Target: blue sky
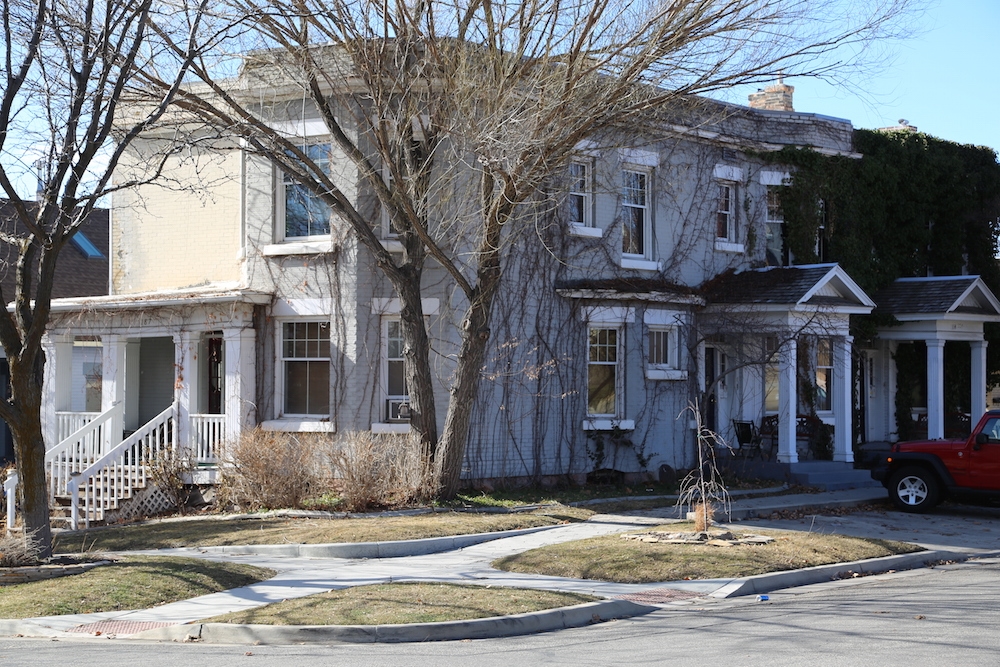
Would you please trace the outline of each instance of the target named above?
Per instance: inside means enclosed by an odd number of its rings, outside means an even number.
[[[947,140],[990,147],[1000,152],[1000,0],[935,0],[916,22],[916,35],[889,47],[894,57],[885,69],[866,81],[859,81],[850,89],[836,88],[814,80],[788,78],[785,83],[795,86],[794,103],[796,111],[817,113],[851,120],[857,128],[873,128],[897,125],[899,119],[906,119],[921,131]]]

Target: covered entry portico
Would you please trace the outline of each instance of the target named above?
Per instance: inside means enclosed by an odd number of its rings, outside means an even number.
[[[945,421],[948,407],[945,403],[945,344],[952,341],[967,342],[970,347],[969,415],[973,425],[986,410],[987,362],[987,346],[983,330],[984,322],[1000,322],[1000,301],[978,276],[946,276],[918,278],[902,278],[876,294],[877,312],[891,315],[900,325],[879,328],[875,348],[866,352],[865,386],[873,400],[867,411],[865,430],[868,441],[897,441],[899,430],[896,417],[896,404],[898,368],[894,360],[900,343],[920,341],[926,345],[926,407],[927,438],[933,439],[945,438]]]

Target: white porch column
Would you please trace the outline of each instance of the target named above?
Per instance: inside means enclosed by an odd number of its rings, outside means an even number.
[[[986,385],[987,375],[986,371],[987,351],[987,342],[983,340],[971,341],[971,426],[973,427],[986,411]]]
[[[241,329],[232,328],[223,330],[225,371],[224,398],[224,409],[226,417],[225,438],[231,441],[236,439],[244,429],[254,427],[256,420],[255,404],[256,382],[256,366],[255,331],[249,328]]]
[[[43,351],[45,355],[43,382],[43,398],[41,410],[41,416],[44,440],[48,449],[58,444],[60,437],[56,412],[61,411],[68,411],[72,409],[72,365],[73,337],[66,335],[46,335],[43,339]]]
[[[926,340],[927,354],[927,397],[928,439],[941,439],[944,435],[944,351],[945,341],[940,339]]]
[[[796,441],[797,411],[797,342],[794,337],[784,342],[779,352],[779,406],[778,461],[782,463],[794,463],[798,461]]]
[[[834,367],[832,405],[835,415],[834,442],[833,461],[854,462],[852,440],[853,436],[852,383],[852,347],[853,337],[846,336],[841,338],[836,338],[833,343]]]
[[[124,399],[125,391],[125,362],[126,342],[122,336],[110,334],[101,336],[102,342],[102,397],[101,412],[106,411]]]
[[[190,423],[190,415],[197,410],[198,384],[199,374],[197,364],[198,347],[201,333],[185,331],[178,334],[174,334],[176,379],[174,384],[175,390],[175,399],[177,403],[177,441],[180,449],[187,449],[191,446]]]

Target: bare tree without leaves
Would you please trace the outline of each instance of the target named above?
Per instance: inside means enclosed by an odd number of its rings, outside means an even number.
[[[51,554],[48,497],[44,465],[45,451],[40,414],[44,357],[41,343],[49,317],[54,271],[61,250],[104,196],[139,183],[111,180],[115,167],[131,142],[164,113],[183,78],[205,4],[191,7],[178,25],[175,10],[150,1],[102,0],[66,0],[62,2],[9,0],[0,9],[5,32],[0,97],[0,186],[17,221],[7,220],[0,237],[16,259],[16,286],[13,294],[0,294],[0,302],[13,305],[0,311],[0,339],[10,366],[10,398],[0,402],[0,417],[9,425],[14,441],[24,528],[41,543],[42,558]],[[139,71],[155,74],[168,84],[140,115],[122,116],[123,100],[134,92]],[[23,199],[19,186],[26,174],[38,179],[38,195],[32,200]],[[175,48],[167,49],[157,35],[170,35]],[[155,161],[148,177],[155,178],[159,171]]]
[[[177,99],[185,111],[244,141],[245,150],[263,155],[330,206],[345,232],[353,234],[369,252],[400,298],[406,379],[412,404],[412,424],[435,462],[440,495],[450,497],[458,488],[472,413],[489,341],[492,311],[513,237],[530,231],[547,199],[541,194],[581,142],[612,134],[627,124],[669,116],[698,94],[774,78],[778,73],[835,77],[872,62],[870,51],[900,33],[909,1],[833,4],[808,0],[717,0],[700,2],[603,0],[569,3],[553,0],[442,2],[380,2],[336,0],[257,1],[229,0],[215,10],[230,13],[230,27],[218,29],[216,45],[246,56],[240,76],[227,77],[225,57],[200,61],[193,70],[205,85],[186,87]],[[440,434],[433,399],[432,351],[421,304],[421,280],[430,257],[448,274],[464,314],[458,320],[461,339],[449,380],[450,398]],[[363,187],[376,195],[402,245],[402,254],[388,252],[353,193],[302,150],[302,140],[281,127],[291,101],[307,105],[324,123],[334,148],[355,166]]]

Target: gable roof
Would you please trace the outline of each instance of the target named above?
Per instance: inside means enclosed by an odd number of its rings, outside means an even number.
[[[875,307],[875,303],[837,263],[785,267],[772,267],[742,271],[730,271],[722,274],[705,284],[703,288],[709,303],[749,304],[787,308],[803,306],[827,307],[844,311],[868,313]]]
[[[90,257],[72,240],[63,247],[56,263],[55,277],[52,298],[60,298],[78,296],[95,296],[107,294],[109,281],[109,214],[107,209],[94,209],[81,226],[77,236],[82,232],[85,236],[100,253],[101,257]],[[0,289],[6,302],[12,301],[14,296],[18,250],[10,244],[0,243]],[[0,200],[0,230],[22,236],[27,233],[8,200]]]
[[[1000,302],[985,283],[977,276],[944,276],[940,277],[900,278],[874,295],[880,312],[890,314],[900,320],[930,319],[956,314],[984,317],[995,319],[1000,313]]]

